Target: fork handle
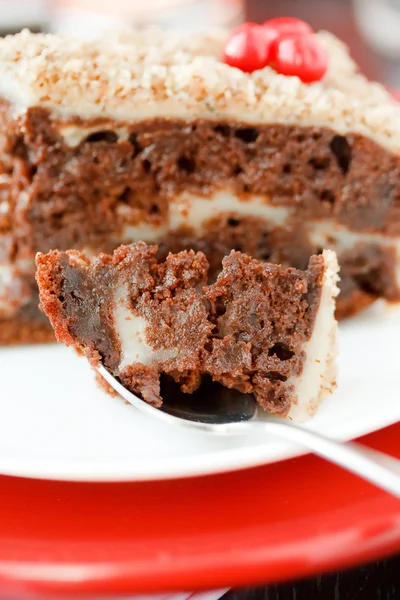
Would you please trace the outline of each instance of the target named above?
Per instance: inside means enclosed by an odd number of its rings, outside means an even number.
[[[262,429],[270,434],[275,435],[300,445],[317,455],[352,472],[400,499],[400,460],[388,455],[364,446],[355,442],[338,442],[307,429],[293,425],[283,421],[272,420],[270,421],[257,421],[228,425],[228,429],[236,429],[240,427],[241,432],[245,428],[254,432],[254,428]]]

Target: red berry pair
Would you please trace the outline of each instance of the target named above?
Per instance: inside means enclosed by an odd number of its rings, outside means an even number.
[[[245,23],[233,30],[226,44],[223,59],[225,63],[249,73],[269,65],[282,75],[297,76],[304,82],[309,83],[321,80],[328,68],[328,55],[326,50],[321,46],[309,25],[299,19],[287,17],[282,17],[267,21],[262,25],[251,23]]]

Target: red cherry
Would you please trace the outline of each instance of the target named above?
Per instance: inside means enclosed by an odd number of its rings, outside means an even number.
[[[313,32],[313,31],[310,25],[304,21],[293,17],[278,17],[264,22],[263,26],[267,29],[271,31],[275,32],[275,38],[283,35],[300,34],[309,34]]]
[[[223,61],[227,64],[249,73],[263,68],[269,63],[270,55],[271,40],[266,33],[263,26],[253,23],[244,23],[232,31],[226,44],[223,55]]]
[[[273,43],[270,52],[270,64],[278,73],[289,76],[297,76],[305,83],[309,83],[321,80],[327,71],[328,65],[328,52],[319,42],[315,35],[306,34],[300,34],[296,35],[287,35],[276,39]]]

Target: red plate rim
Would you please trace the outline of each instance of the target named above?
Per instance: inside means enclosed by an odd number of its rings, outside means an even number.
[[[340,568],[400,551],[400,501],[348,473],[313,456],[306,456],[279,463],[238,472],[183,480],[111,484],[54,482],[0,477],[0,593],[7,596],[115,594],[191,590],[274,582]],[[365,437],[364,442],[400,458],[400,423]]]

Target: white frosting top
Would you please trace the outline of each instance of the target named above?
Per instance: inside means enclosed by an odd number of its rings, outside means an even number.
[[[326,46],[330,55],[329,69],[323,81],[305,85],[298,78],[279,75],[270,67],[248,74],[221,62],[221,55],[228,32],[222,31],[194,35],[175,32],[163,33],[157,30],[107,35],[100,40],[88,41],[70,36],[47,34],[33,34],[26,30],[0,40],[0,93],[14,103],[17,114],[32,106],[42,106],[50,109],[56,120],[77,116],[87,119],[101,117],[128,122],[159,116],[187,119],[200,118],[229,118],[251,123],[276,122],[328,126],[340,133],[356,131],[375,138],[380,144],[400,151],[400,108],[385,89],[378,84],[370,82],[360,75],[345,46],[333,36],[325,32],[317,33],[320,42]]]

